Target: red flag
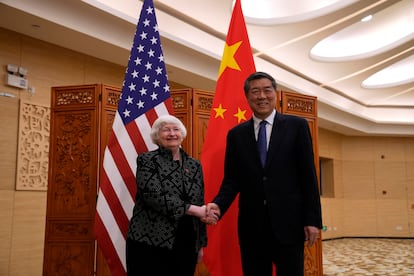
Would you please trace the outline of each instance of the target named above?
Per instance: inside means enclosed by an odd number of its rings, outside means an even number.
[[[236,0],[233,11],[220,68],[211,112],[201,157],[205,182],[205,201],[210,202],[219,190],[223,176],[225,148],[227,132],[234,126],[251,118],[252,114],[244,94],[243,86],[246,78],[255,71],[255,67],[241,6],[240,0]],[[237,232],[237,199],[216,226],[208,226],[208,245],[204,252],[204,261],[208,270],[212,276],[242,275],[240,255]]]
[[[172,113],[172,106],[168,81],[155,13],[154,5],[152,0],[144,0],[133,43],[122,89],[122,93],[112,128],[104,154],[103,167],[101,171],[94,231],[98,245],[106,259],[113,276],[126,275],[125,246],[126,233],[134,205],[136,189],[135,175],[137,154],[151,150],[156,147],[152,142],[149,135],[151,126],[158,116]]]

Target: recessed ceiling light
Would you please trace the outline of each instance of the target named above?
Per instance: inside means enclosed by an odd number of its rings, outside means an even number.
[[[279,0],[243,0],[241,3],[243,12],[247,23],[262,25],[284,24],[288,23],[299,22],[312,19],[321,16],[325,15],[354,3],[358,0],[332,0],[328,1],[314,0],[297,0],[293,1]]]
[[[311,50],[310,56],[315,60],[336,62],[340,61],[361,59],[370,57],[377,55],[409,41],[413,39],[414,35],[413,26],[413,20],[414,6],[410,0],[401,1],[385,9],[380,11],[375,14],[375,19],[368,24],[359,21],[342,29],[318,42]],[[405,10],[405,14],[400,12]]]
[[[414,55],[412,55],[381,70],[367,78],[362,83],[363,88],[373,89],[378,88],[391,87],[406,84],[414,81],[414,71],[411,69],[414,68]]]
[[[361,22],[365,22],[369,21],[374,17],[371,15],[367,15],[369,16],[365,16],[365,17],[361,19]]]

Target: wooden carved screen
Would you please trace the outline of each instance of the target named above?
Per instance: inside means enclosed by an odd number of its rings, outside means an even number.
[[[187,138],[184,140],[183,147],[187,152],[195,158],[199,159],[200,157],[204,140],[213,100],[213,94],[212,92],[193,89],[176,89],[171,92],[173,101],[174,115],[181,119],[187,129],[188,133]]]
[[[318,180],[319,178],[319,166],[318,143],[317,107],[317,101],[316,97],[301,95],[296,93],[284,92],[278,92],[278,100],[280,104],[277,107],[278,112],[286,114],[290,114],[305,118],[308,122],[313,142],[314,158]],[[323,276],[322,257],[322,242],[320,236],[315,245],[311,248],[308,248],[305,244],[305,276]]]
[[[96,246],[93,234],[93,225],[96,207],[96,199],[99,180],[99,171],[102,165],[103,156],[109,133],[111,129],[119,99],[120,88],[99,84],[88,85],[53,87],[51,101],[49,157],[46,222],[44,253],[43,275],[83,275],[110,276],[111,274],[100,250],[96,250]],[[182,120],[189,132],[183,146],[188,153],[198,158],[201,151],[211,107],[213,93],[189,89],[171,91],[175,115]]]
[[[93,220],[95,212],[96,191],[97,187],[98,140],[99,112],[98,107],[100,91],[97,86],[91,86],[52,88],[51,117],[51,129],[49,155],[49,168],[44,256],[43,275],[94,275],[94,268],[95,246],[93,235]]]

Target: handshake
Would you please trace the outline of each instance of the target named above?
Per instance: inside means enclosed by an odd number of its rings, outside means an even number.
[[[209,203],[200,207],[203,209],[205,209],[204,214],[204,216],[201,216],[200,219],[203,222],[209,225],[213,225],[217,224],[221,214],[220,209],[218,205],[214,203]],[[203,210],[202,211],[203,214]]]

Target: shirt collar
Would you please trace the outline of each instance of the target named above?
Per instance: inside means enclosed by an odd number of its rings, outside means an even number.
[[[273,125],[274,119],[276,112],[276,110],[272,110],[274,111],[266,118],[265,117],[266,122],[270,125]],[[263,119],[260,119],[254,115],[253,114],[253,119],[255,128],[258,127],[258,126],[262,120]]]

